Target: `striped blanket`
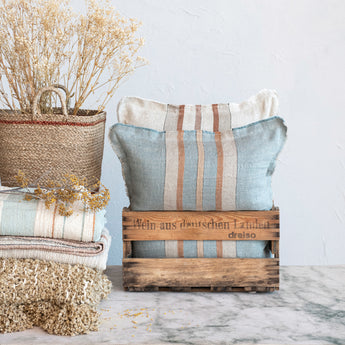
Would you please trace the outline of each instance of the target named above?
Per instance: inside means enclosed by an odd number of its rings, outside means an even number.
[[[0,236],[0,258],[37,259],[70,264],[79,264],[100,270],[105,270],[109,251],[111,243],[111,237],[107,229],[103,229],[101,237],[98,242],[83,242],[68,240],[38,237],[6,236]]]
[[[99,240],[106,222],[105,215],[105,209],[96,213],[83,210],[83,205],[76,203],[74,207],[74,214],[68,217],[60,216],[57,210],[57,205],[52,205],[50,209],[47,209],[43,201],[35,200],[27,201],[23,200],[23,194],[18,194],[0,193],[0,236],[19,236],[46,237],[90,242]],[[0,187],[0,191],[7,191],[11,188],[5,187]]]
[[[204,105],[176,105],[168,104],[136,97],[125,97],[121,99],[118,105],[118,119],[120,123],[127,124],[159,130],[173,131],[180,130],[190,130],[225,131],[236,127],[240,127],[278,114],[278,99],[276,91],[272,90],[261,90],[258,94],[241,103],[224,103]]]
[[[273,117],[246,126],[223,132],[189,131],[173,131],[161,132],[144,128],[120,124],[116,124],[110,129],[109,136],[114,150],[122,163],[123,173],[128,190],[132,210],[144,211],[149,210],[187,210],[208,211],[217,210],[221,211],[238,210],[268,210],[272,208],[272,201],[271,178],[274,170],[276,159],[283,146],[286,136],[286,127],[281,118]]]

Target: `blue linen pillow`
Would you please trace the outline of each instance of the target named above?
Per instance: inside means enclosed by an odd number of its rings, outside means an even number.
[[[270,241],[249,241],[245,240],[233,241],[216,241],[212,240],[204,241],[167,241],[159,240],[157,241],[136,241],[132,242],[133,246],[133,257],[138,258],[176,258],[180,257],[189,258],[195,258],[199,257],[210,258],[215,258],[219,257],[226,258],[273,258],[269,248]],[[198,253],[197,242],[201,242],[202,250],[202,254]],[[181,242],[183,250],[179,257],[178,242]],[[217,251],[218,242],[221,242],[221,250]]]
[[[277,157],[285,142],[287,129],[281,117],[271,117],[248,125],[223,132],[191,131],[181,131],[163,132],[119,123],[112,126],[109,132],[109,138],[113,148],[121,162],[132,210],[142,211],[151,210],[193,210],[208,211],[217,210],[221,211],[236,210],[269,210],[272,206],[272,198],[271,179],[275,166]]]

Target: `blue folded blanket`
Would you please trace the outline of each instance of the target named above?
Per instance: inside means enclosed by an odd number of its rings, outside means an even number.
[[[31,236],[57,238],[89,242],[92,241],[99,241],[106,222],[105,215],[105,209],[98,212],[85,211],[82,204],[76,203],[73,207],[74,213],[68,217],[58,215],[57,205],[53,204],[48,210],[46,207],[44,201],[34,199],[29,201],[23,200],[23,194],[0,193],[0,235],[15,236]],[[0,187],[0,191],[10,190],[6,187]]]

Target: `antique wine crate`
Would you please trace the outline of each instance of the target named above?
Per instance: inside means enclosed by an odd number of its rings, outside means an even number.
[[[258,291],[262,292],[279,290],[279,238],[280,234],[279,221],[279,209],[275,208],[269,211],[194,212],[188,211],[147,211],[143,212],[131,211],[125,208],[123,212],[123,287],[130,291],[153,291],[162,290],[185,291]],[[200,240],[230,241],[245,240],[269,240],[273,258],[186,258],[181,257],[175,258],[135,258],[132,254],[132,242],[137,241],[155,241],[157,240]]]

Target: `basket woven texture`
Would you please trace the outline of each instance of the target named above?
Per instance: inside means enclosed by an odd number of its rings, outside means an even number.
[[[15,186],[14,176],[21,170],[26,174],[30,181],[44,187],[49,180],[59,181],[67,174],[74,174],[80,178],[87,177],[89,187],[101,177],[101,169],[103,154],[106,112],[98,113],[94,111],[80,110],[78,115],[69,115],[63,93],[56,87],[48,86],[40,90],[35,97],[32,114],[26,114],[5,110],[0,110],[0,175],[2,186]],[[59,96],[62,106],[58,113],[48,114],[41,114],[38,105],[40,98],[44,92],[55,92]]]

